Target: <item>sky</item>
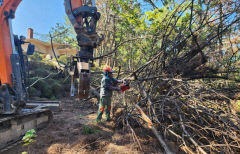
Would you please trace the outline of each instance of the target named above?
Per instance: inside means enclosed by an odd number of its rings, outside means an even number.
[[[64,23],[65,12],[64,5],[64,0],[22,0],[16,11],[15,18],[13,21],[13,33],[19,36],[21,35],[26,36],[27,36],[27,29],[29,28],[33,28],[35,33],[36,32],[42,34],[48,34],[51,28],[55,26],[55,24],[59,22]]]
[[[44,34],[48,34],[51,29],[51,27],[54,27],[56,23],[61,22],[59,23],[64,23],[65,19],[63,18],[66,16],[65,11],[64,4],[64,0],[22,0],[22,1],[18,7],[15,14],[15,18],[13,21],[13,33],[19,36],[21,35],[26,36],[27,36],[27,29],[29,28],[33,28],[35,33]],[[145,3],[144,7],[148,8],[149,10],[150,5],[146,3]],[[37,38],[40,36],[36,35],[33,37]],[[142,3],[142,0],[138,0]]]

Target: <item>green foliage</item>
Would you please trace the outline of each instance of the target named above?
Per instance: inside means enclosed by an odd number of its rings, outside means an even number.
[[[115,1],[112,0],[108,1],[114,13],[118,14],[121,21],[116,24],[116,42],[119,43],[123,40],[129,40],[133,39],[135,41],[129,41],[120,47],[118,49],[118,55],[117,60],[121,61],[121,65],[125,68],[129,67],[129,69],[134,68],[145,63],[145,62],[162,48],[162,40],[157,36],[170,33],[167,39],[171,40],[172,39],[174,40],[179,33],[188,28],[189,22],[190,17],[189,8],[190,1],[185,1],[181,6],[176,1],[174,9],[169,9],[172,5],[170,0],[164,1],[164,5],[160,8],[156,8],[152,10],[143,9],[141,3],[135,0],[119,0]],[[180,8],[186,11],[176,14]],[[172,31],[171,29],[172,27],[168,25],[176,25]],[[188,35],[191,33],[186,33],[183,35]],[[175,57],[175,54],[170,56]],[[193,28],[196,25],[192,25]],[[147,36],[152,36],[152,38],[150,37]]]
[[[63,97],[64,88],[60,82],[58,81],[56,81],[51,84],[53,95],[56,97],[61,97],[61,94]],[[70,87],[69,85],[68,89]]]
[[[129,40],[123,45],[118,48],[118,56],[116,57],[117,61],[121,62],[121,66],[125,68],[132,66],[132,67],[143,64],[146,60],[147,56],[141,49],[146,50],[148,50],[149,46],[147,48],[145,45],[149,44],[143,39],[141,37],[145,35],[148,30],[146,19],[141,9],[140,4],[138,1],[134,0],[120,0],[116,1],[110,0],[108,2],[112,10],[117,14],[118,14],[121,21],[116,24],[116,32],[115,36],[116,36],[115,40],[117,43],[121,43],[123,39],[124,40]],[[131,41],[131,39],[136,39],[134,38],[138,37],[140,38],[135,41]],[[128,64],[131,63],[130,65]]]
[[[51,98],[52,95],[53,97],[52,89],[50,85],[47,84],[46,83],[41,91],[42,93],[41,97],[50,98]]]
[[[44,59],[44,55],[36,51],[36,52],[33,53],[35,54],[28,56],[30,62],[31,61],[40,61]]]
[[[58,59],[59,62],[66,65],[66,63],[67,65],[69,61],[70,63],[71,58],[70,60],[70,56],[65,55],[61,55]]]
[[[32,97],[40,97],[41,95],[41,91],[36,89],[37,88],[31,87],[28,89],[28,94]]]
[[[59,74],[55,75],[57,72],[55,64],[50,60],[44,57],[43,55],[36,52],[33,56],[30,57],[29,67],[29,71],[28,86],[33,84],[34,83],[35,83],[32,87],[28,88],[28,92],[30,97],[37,97],[46,98],[54,100],[62,97],[66,95],[64,94],[70,90],[70,85],[71,81],[70,79],[66,80],[63,78],[63,74]],[[67,63],[68,57],[66,56],[61,56],[59,60],[63,62],[61,63]],[[44,79],[42,79],[46,77],[49,76],[48,78]],[[34,82],[37,81],[36,83]]]
[[[116,61],[120,61],[122,66],[127,69],[128,68],[134,68],[144,63],[154,55],[161,50],[167,53],[168,55],[165,60],[166,61],[189,52],[189,49],[182,48],[178,53],[177,49],[173,49],[173,45],[176,44],[176,40],[180,35],[182,39],[191,36],[190,28],[194,31],[198,29],[200,24],[204,24],[208,22],[210,17],[206,16],[204,19],[202,16],[203,12],[209,9],[204,1],[194,1],[193,8],[193,13],[194,15],[190,26],[191,12],[191,1],[187,0],[183,2],[178,1],[168,0],[160,1],[164,4],[159,6],[159,1],[155,0],[151,1],[145,0],[144,3],[153,4],[151,2],[158,3],[159,8],[143,8],[143,4],[136,0],[109,0],[107,4],[111,7],[113,14],[116,13],[119,20],[120,21],[115,24],[116,28],[115,38],[116,44],[120,43],[124,41],[134,39],[134,41],[129,41],[123,45],[118,48],[118,56],[116,57]],[[198,41],[206,41],[207,37],[214,31],[217,29],[213,26],[205,26],[197,35]],[[189,41],[183,46],[191,45],[191,41]],[[213,1],[211,7],[217,7]]]
[[[76,34],[73,27],[70,22],[68,18],[67,17],[66,15],[65,17],[65,23],[55,23],[57,24],[53,27],[52,27],[50,32],[53,38],[53,42],[64,44],[71,45],[72,47],[79,48],[78,43],[77,45]],[[50,41],[50,38],[49,39]]]
[[[37,142],[35,141],[37,140],[33,139],[37,137],[36,132],[34,129],[30,129],[32,130],[27,131],[22,139],[23,143],[24,141],[24,146],[28,145],[34,142]]]
[[[237,101],[238,111],[240,115],[240,100]]]
[[[41,66],[40,68],[36,68],[34,71],[34,76],[46,76],[51,72],[49,70],[45,69],[44,70]]]
[[[83,133],[87,135],[87,134],[91,134],[99,132],[99,130],[94,128],[88,127],[85,125],[83,127]]]
[[[51,96],[50,100],[54,101],[55,99],[56,101],[56,97],[55,96]]]
[[[30,85],[36,81],[38,81],[31,87],[28,90],[30,97],[40,97],[52,99],[60,98],[64,96],[65,95],[65,91],[68,91],[70,86],[70,84],[69,86],[70,80],[66,80],[65,83],[62,83],[64,79],[65,78],[58,77],[53,75],[46,79],[42,80],[41,78],[43,78],[52,73],[49,68],[47,69],[41,68],[39,68],[35,70],[32,70],[31,75],[34,77],[29,78],[29,85]]]

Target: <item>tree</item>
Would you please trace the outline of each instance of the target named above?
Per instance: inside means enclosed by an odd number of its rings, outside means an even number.
[[[53,42],[64,44],[71,45],[72,47],[79,48],[79,47],[76,40],[76,34],[68,18],[67,17],[66,15],[65,18],[65,23],[56,23],[55,27],[52,27],[50,31],[51,34],[53,38]]]

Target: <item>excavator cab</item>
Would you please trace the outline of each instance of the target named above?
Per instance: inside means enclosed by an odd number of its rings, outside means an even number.
[[[0,85],[0,114],[11,114],[20,112],[21,110],[25,105],[25,103],[27,99],[26,81],[28,68],[28,59],[27,55],[32,54],[33,54],[35,48],[36,47],[28,42],[25,42],[25,37],[23,36],[18,37],[17,35],[13,35],[14,39],[14,47],[13,47],[16,52],[14,52],[16,53],[11,55],[12,70],[13,70],[12,75],[12,86],[11,88],[8,84],[4,84]],[[26,53],[25,55],[22,48],[22,44],[26,44],[24,43],[29,43],[28,48]]]

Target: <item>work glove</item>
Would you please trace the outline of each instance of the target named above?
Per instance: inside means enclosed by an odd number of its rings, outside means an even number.
[[[124,80],[118,80],[118,83],[124,83]]]

